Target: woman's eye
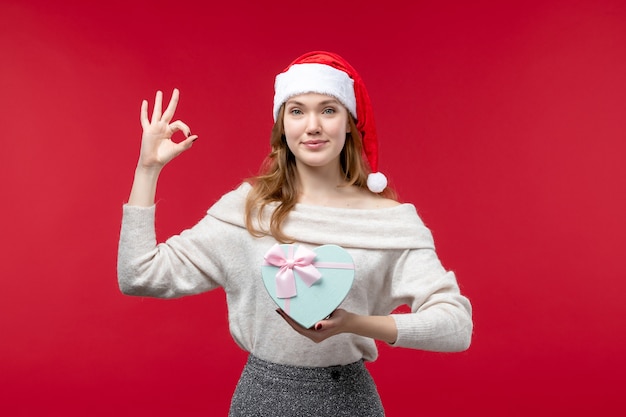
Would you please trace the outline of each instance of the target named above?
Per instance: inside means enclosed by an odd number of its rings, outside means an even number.
[[[291,109],[290,112],[292,115],[301,115],[302,113],[303,112],[299,109]]]
[[[335,109],[333,108],[325,108],[323,111],[324,114],[333,114],[335,113]]]

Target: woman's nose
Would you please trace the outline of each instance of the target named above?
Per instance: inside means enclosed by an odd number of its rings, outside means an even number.
[[[321,126],[319,119],[316,115],[310,115],[308,118],[307,122],[306,131],[308,134],[316,134],[320,132]]]

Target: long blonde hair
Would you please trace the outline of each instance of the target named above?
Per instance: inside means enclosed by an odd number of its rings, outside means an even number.
[[[283,122],[284,118],[284,104],[279,111],[271,133],[271,151],[262,163],[259,175],[246,180],[251,184],[252,188],[247,197],[245,209],[245,223],[248,230],[254,237],[261,237],[268,234],[272,235],[277,241],[284,243],[292,243],[293,239],[285,234],[282,230],[282,225],[289,213],[297,203],[300,190],[297,175],[295,157],[288,147],[286,141]],[[361,136],[356,126],[356,122],[352,115],[348,114],[350,133],[347,133],[344,147],[340,154],[340,166],[348,186],[354,185],[367,190],[367,177],[370,171],[369,167],[364,162]],[[269,225],[269,230],[260,229],[255,225],[262,225],[263,212],[269,203],[277,203],[271,215]],[[387,187],[380,195],[389,198],[396,199],[395,191]]]

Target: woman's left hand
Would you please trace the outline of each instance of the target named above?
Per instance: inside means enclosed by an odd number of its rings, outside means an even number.
[[[316,343],[320,343],[330,337],[347,331],[350,318],[352,314],[342,309],[337,309],[327,318],[318,322],[311,328],[307,329],[299,324],[290,317],[281,309],[276,310],[291,327],[296,331]]]
[[[296,331],[316,343],[319,343],[335,335],[342,333],[351,333],[370,338],[387,342],[391,344],[395,343],[398,335],[395,320],[390,316],[372,316],[355,314],[342,309],[338,309],[333,312],[329,318],[317,322],[313,327],[308,329],[303,327],[286,314],[282,309],[276,310],[291,327]]]

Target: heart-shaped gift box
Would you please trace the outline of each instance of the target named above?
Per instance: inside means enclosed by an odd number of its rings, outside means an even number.
[[[349,253],[341,247],[336,245],[325,245],[317,247],[311,250],[301,245],[289,244],[276,244],[265,255],[264,262],[261,267],[263,282],[270,296],[284,312],[305,328],[310,328],[317,322],[327,317],[338,307],[348,294],[354,280],[354,265],[353,260]]]

